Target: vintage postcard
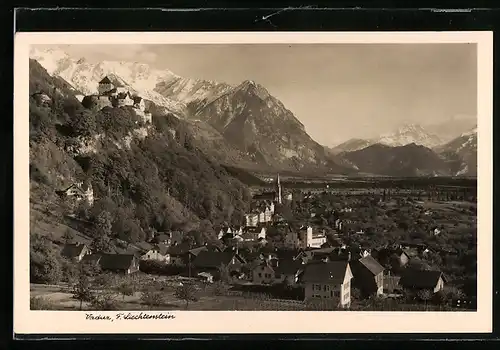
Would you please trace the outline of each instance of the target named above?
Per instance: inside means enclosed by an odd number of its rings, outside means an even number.
[[[15,234],[14,332],[18,334],[135,333],[168,334],[267,333],[331,333],[492,332],[492,32],[432,32],[142,33],[19,33],[15,39]]]

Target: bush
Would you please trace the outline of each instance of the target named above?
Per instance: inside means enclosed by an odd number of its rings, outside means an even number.
[[[215,296],[222,296],[227,295],[227,294],[229,287],[224,283],[220,281],[216,281],[212,286],[212,291]]]
[[[119,308],[119,304],[116,299],[115,295],[111,293],[104,293],[94,296],[90,302],[92,309],[102,311],[109,311],[118,310]]]
[[[46,238],[35,234],[30,236],[30,280],[32,283],[51,284],[57,283],[63,278],[63,273],[60,261],[58,257],[58,254],[50,241]]]
[[[157,306],[161,306],[164,302],[164,297],[163,293],[150,288],[150,289],[141,293],[141,301],[145,304],[151,307]]]

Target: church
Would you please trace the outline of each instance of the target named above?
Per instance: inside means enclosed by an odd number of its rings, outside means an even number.
[[[279,172],[275,181],[275,183],[274,190],[269,192],[264,192],[253,196],[253,200],[258,202],[259,201],[272,201],[274,205],[275,204],[283,204],[283,199],[291,200],[292,199],[291,194],[284,196],[283,190],[281,185]]]
[[[292,200],[291,194],[285,195],[281,183],[279,173],[274,183],[274,190],[254,195],[251,206],[251,212],[246,214],[245,217],[246,226],[256,226],[269,223],[272,221],[276,213],[275,210],[276,206],[282,205],[285,200]]]

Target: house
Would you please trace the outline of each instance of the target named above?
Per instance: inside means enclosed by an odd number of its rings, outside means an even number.
[[[241,236],[243,241],[257,241],[260,239],[265,239],[266,237],[266,228],[264,227],[245,227]]]
[[[399,247],[394,248],[388,247],[389,248],[384,248],[377,250],[372,250],[371,255],[378,261],[382,264],[387,266],[391,266],[391,268],[397,270],[407,265],[411,257],[406,251]]]
[[[160,244],[168,245],[173,244],[171,237],[171,233],[160,233],[162,234],[157,234],[153,239],[154,242]]]
[[[247,227],[255,227],[258,225],[259,219],[259,214],[257,213],[248,213],[250,214],[245,214],[245,223]]]
[[[242,227],[238,227],[222,226],[219,231],[218,236],[221,239],[226,236],[228,236],[232,238],[236,238],[234,237],[240,235],[244,232],[243,231]]]
[[[91,207],[94,203],[94,199],[93,190],[91,184],[87,181],[83,182],[77,182],[71,185],[65,189],[61,191],[55,191],[61,197],[73,197],[77,201],[85,200]]]
[[[367,255],[359,259],[353,259],[350,263],[351,269],[353,276],[353,286],[359,289],[364,297],[367,297],[373,295],[382,295],[384,286],[383,282],[384,278],[384,267],[370,255]]]
[[[192,265],[197,271],[208,272],[217,272],[222,265],[227,267],[230,270],[237,270],[241,265],[245,264],[245,260],[235,251],[231,251],[227,250],[222,252],[215,250],[205,250],[198,253],[193,262]]]
[[[88,263],[99,264],[101,258],[101,254],[95,253],[90,253],[92,254],[88,254],[84,255],[82,259],[81,258],[81,263]]]
[[[399,282],[400,286],[405,289],[412,290],[410,291],[428,290],[433,293],[443,290],[446,279],[441,271],[421,270],[410,268],[406,268],[403,273]]]
[[[133,254],[100,254],[99,265],[103,271],[110,271],[119,273],[130,274],[139,271],[139,259]]]
[[[304,284],[305,294],[305,300],[314,299],[325,299],[338,301],[339,306],[344,307],[349,307],[351,302],[351,281],[353,277],[348,261],[334,261],[330,262],[320,262],[310,263],[305,266],[303,271],[299,277],[299,283]]]
[[[252,282],[256,284],[271,284],[275,282],[275,272],[273,267],[270,261],[263,261],[257,266],[252,270]]]
[[[284,260],[279,260],[277,265],[274,269],[275,274],[274,275],[276,283],[281,283],[285,282],[290,285],[294,285],[298,283],[300,274],[304,269],[305,265],[302,259],[282,259]]]
[[[168,250],[168,254],[170,257],[170,263],[177,266],[183,266],[193,262],[196,257],[200,252],[209,249],[205,246],[201,246],[193,248],[186,242],[170,246]]]
[[[170,263],[170,256],[168,253],[168,248],[165,244],[161,244],[153,245],[149,243],[145,242],[141,242],[136,244],[140,250],[140,260],[154,260],[166,263]]]
[[[52,101],[50,97],[46,94],[41,92],[38,92],[31,95],[31,96],[36,102],[39,106],[43,106],[48,107],[51,105]]]
[[[441,230],[437,227],[431,230],[431,234],[435,236],[439,235],[441,232]]]
[[[385,275],[383,279],[383,293],[386,294],[394,294],[399,293],[401,292],[401,288],[399,283],[400,279],[400,277],[399,276],[391,275]]]
[[[90,254],[90,250],[85,244],[78,242],[76,243],[69,243],[65,244],[61,253],[61,255],[71,260],[77,261],[78,262],[82,260],[84,256]]]
[[[313,230],[311,226],[302,226],[299,231],[300,231],[300,238],[302,245],[303,248],[321,248],[322,245],[327,242],[327,239],[326,234],[322,233],[313,233]]]

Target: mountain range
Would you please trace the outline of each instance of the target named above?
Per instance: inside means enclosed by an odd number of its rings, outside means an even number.
[[[159,70],[142,63],[105,61],[94,63],[81,58],[74,58],[59,49],[39,50],[32,48],[30,57],[37,60],[51,76],[60,78],[72,85],[74,91],[86,95],[96,93],[98,82],[106,75],[112,75],[131,90],[146,99],[154,118],[163,118],[168,115],[180,119],[189,130],[199,148],[222,164],[258,171],[285,171],[352,174],[359,171],[399,176],[412,175],[466,175],[475,173],[475,151],[473,140],[463,146],[460,140],[451,137],[452,131],[444,123],[425,128],[416,124],[403,125],[394,131],[369,140],[351,139],[333,148],[324,147],[311,138],[300,121],[276,98],[263,86],[251,80],[246,80],[235,86],[226,83],[180,77],[167,69]],[[370,154],[381,161],[375,168],[366,155]],[[402,165],[391,170],[396,158],[403,161]],[[459,125],[455,123],[455,130],[463,129],[470,120]],[[448,171],[443,165],[437,158],[448,164]]]

